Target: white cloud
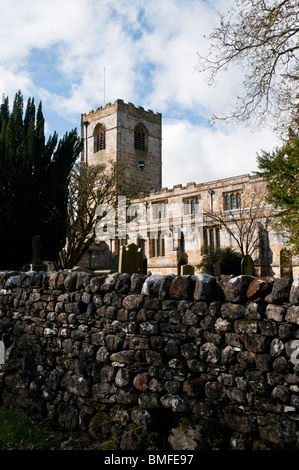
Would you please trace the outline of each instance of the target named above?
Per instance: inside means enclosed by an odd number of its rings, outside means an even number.
[[[189,182],[201,183],[238,175],[251,173],[257,170],[257,154],[262,150],[271,151],[276,145],[271,132],[252,132],[248,129],[241,129],[225,133],[222,129],[213,129],[192,124],[184,120],[165,123],[163,129],[163,186],[170,188],[176,184],[185,185]]]
[[[1,62],[18,77],[22,75],[26,69],[26,61],[33,49],[45,50],[50,47],[56,47],[57,51],[56,67],[65,79],[66,92],[57,102],[54,91],[52,103],[59,106],[58,111],[68,114],[82,112],[78,107],[79,103],[86,102],[95,107],[101,104],[104,96],[103,69],[106,68],[106,88],[105,93],[108,102],[119,98],[129,101],[141,100],[138,104],[164,112],[176,105],[186,108],[204,107],[213,112],[213,104],[217,102],[217,109],[229,90],[223,81],[220,92],[210,89],[194,69],[197,59],[196,52],[208,46],[202,40],[215,16],[215,6],[218,2],[213,2],[214,8],[203,0],[189,0],[183,3],[178,0],[129,0],[118,2],[107,0],[91,0],[83,2],[79,0],[16,0],[12,8],[4,7],[4,0],[0,0],[0,9],[2,4],[2,27],[0,31],[1,50],[0,55]],[[32,93],[37,88],[43,91],[44,85],[35,83],[32,75]],[[142,68],[152,64],[151,74],[142,73]],[[28,74],[33,74],[34,70],[27,70]]]
[[[18,90],[21,89],[23,93],[30,93],[30,89],[32,91],[33,83],[29,73],[25,71],[21,73],[15,73],[13,69],[9,69],[0,65],[0,92],[6,96],[13,97]]]
[[[6,46],[1,48],[0,59],[9,62],[12,58],[19,60],[27,56],[32,48],[37,47],[42,49],[59,42],[72,39],[82,24],[82,20],[84,17],[84,5],[78,0],[45,0],[41,1],[37,0],[15,0],[12,4],[8,4],[5,0],[0,0],[1,18],[1,25],[0,36],[1,44]]]

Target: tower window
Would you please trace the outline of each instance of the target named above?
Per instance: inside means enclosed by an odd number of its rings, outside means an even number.
[[[105,129],[104,125],[100,124],[96,126],[94,133],[94,152],[97,152],[105,149],[106,147]]]
[[[144,127],[140,124],[136,126],[134,130],[134,149],[137,150],[144,152],[146,151],[146,131]]]

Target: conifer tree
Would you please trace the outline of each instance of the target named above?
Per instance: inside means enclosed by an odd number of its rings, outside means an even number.
[[[32,259],[32,238],[36,235],[40,235],[42,244],[42,258],[54,261],[57,259],[59,251],[65,243],[68,184],[70,172],[82,149],[82,143],[75,130],[65,134],[63,138],[59,140],[56,132],[46,140],[45,135],[45,122],[42,110],[42,103],[39,103],[37,112],[33,97],[28,99],[25,111],[23,97],[20,91],[15,95],[12,111],[10,113],[8,97],[4,97],[0,110],[0,269],[19,269],[23,266],[30,263]]]

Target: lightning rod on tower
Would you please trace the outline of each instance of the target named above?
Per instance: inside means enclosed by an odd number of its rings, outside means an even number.
[[[105,101],[106,103],[105,98],[105,66],[104,68],[104,101],[103,105],[105,108]]]

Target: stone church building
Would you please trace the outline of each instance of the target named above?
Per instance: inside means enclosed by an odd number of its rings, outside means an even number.
[[[172,188],[164,188],[162,184],[162,114],[118,100],[81,116],[81,133],[84,140],[84,149],[80,160],[88,165],[104,162],[109,170],[109,161],[125,165],[126,180],[145,182],[150,191],[147,196],[134,201],[127,207],[124,196],[120,195],[118,208],[113,210],[113,223],[105,217],[98,223],[96,242],[81,260],[80,266],[99,271],[113,272],[119,270],[119,263],[122,247],[133,243],[142,249],[144,263],[142,272],[156,274],[198,272],[202,270],[200,266],[204,254],[209,250],[230,247],[240,252],[241,248],[253,258],[256,275],[274,275],[279,277],[292,272],[291,262],[288,258],[287,239],[270,225],[272,209],[265,201],[267,186],[262,178],[248,174],[202,183],[190,182],[184,188],[180,183]],[[293,276],[298,276],[297,268],[293,266]]]

